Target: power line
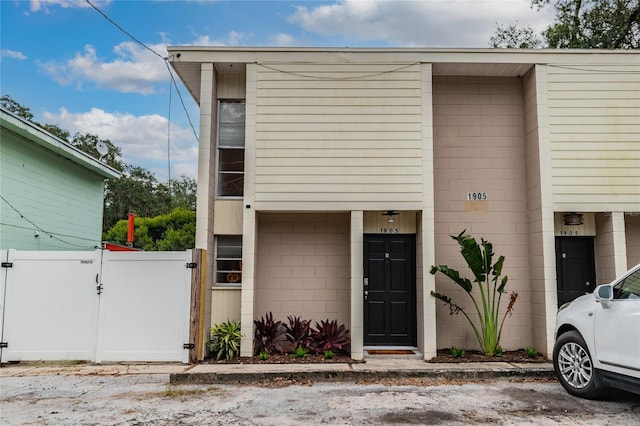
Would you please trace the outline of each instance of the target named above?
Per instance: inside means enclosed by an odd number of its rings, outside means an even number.
[[[15,207],[7,200],[0,194],[0,198],[3,201],[23,219],[33,226],[37,231],[47,235],[51,238],[63,243],[71,246],[83,248],[87,248],[89,246],[83,245],[75,244],[68,241],[62,239],[58,237],[58,235],[94,242],[95,244],[95,240],[85,238],[76,236],[56,233],[51,232],[44,229],[28,218]],[[2,223],[2,225],[15,227],[19,228],[28,229],[28,228],[17,225],[13,225]],[[99,243],[91,246],[93,248],[99,246]]]
[[[141,41],[136,38],[131,34],[124,29],[104,13],[96,6],[92,4],[90,0],[85,0],[87,4],[88,4],[108,21],[125,34],[130,38],[141,46],[162,59],[164,60],[167,59]]]
[[[415,62],[399,66],[393,69],[357,75],[342,77],[333,77],[312,75],[279,69],[264,63],[257,63],[257,65],[267,69],[289,75],[321,81],[339,81],[356,80],[379,76],[396,72],[406,69],[419,64],[419,62]]]
[[[175,88],[179,98],[184,111],[185,111],[186,116],[192,130],[194,134],[195,139],[199,142],[199,139],[194,126],[188,113],[181,93],[178,88],[177,84],[174,78],[173,73],[171,69],[167,60],[165,60],[165,64],[167,68],[171,78],[171,80]]]
[[[86,3],[113,25],[120,31],[142,47],[150,52],[164,61],[170,76],[170,82],[175,88],[188,121],[197,142],[199,142],[198,136],[189,114],[178,86],[168,63],[168,58],[162,55],[135,37],[118,24],[116,22],[103,12],[89,0],[85,0]],[[168,133],[168,137],[169,153],[170,151],[170,124],[169,122]],[[170,154],[168,154],[169,168],[168,173],[170,177]],[[171,98],[169,101],[169,109],[171,106]],[[168,119],[170,122],[170,114]]]
[[[639,74],[640,71],[628,70],[621,70],[601,69],[578,67],[568,66],[548,64],[547,66],[550,68],[578,71],[597,73],[604,74]]]

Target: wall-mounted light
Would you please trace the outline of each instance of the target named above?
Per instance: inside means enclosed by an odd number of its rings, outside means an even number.
[[[400,214],[396,211],[390,210],[381,214],[384,216],[388,216],[387,222],[390,223],[394,223],[394,219],[393,216]]]
[[[567,213],[563,215],[563,221],[564,225],[568,226],[572,226],[581,225],[584,223],[583,219],[583,215],[579,213],[571,212],[573,213]]]

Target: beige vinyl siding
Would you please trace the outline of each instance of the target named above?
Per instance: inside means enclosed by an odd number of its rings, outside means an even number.
[[[395,203],[393,208],[422,208],[422,170],[420,65],[392,64],[289,64],[257,64],[255,197],[257,208],[265,210],[286,208],[293,209],[343,209],[347,210],[388,209],[388,202],[402,202],[402,207]]]
[[[244,99],[246,95],[246,72],[237,72],[235,73],[222,73],[218,74],[218,90],[217,97],[220,99]]]
[[[224,322],[233,320],[236,321],[240,321],[240,315],[241,293],[240,288],[229,288],[219,287],[212,289],[212,296],[211,323],[210,321],[211,326]]]
[[[551,144],[554,207],[555,211],[638,211],[640,206],[640,74],[637,67],[618,65],[573,67],[548,66],[549,123]]]

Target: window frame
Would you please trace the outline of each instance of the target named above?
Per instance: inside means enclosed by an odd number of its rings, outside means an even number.
[[[215,235],[215,252],[214,275],[213,286],[218,288],[223,287],[237,288],[242,286],[242,250],[243,246],[242,235]],[[239,242],[239,244],[227,244],[222,247],[240,247],[240,257],[220,257],[221,242],[225,240],[226,238],[231,242]],[[238,262],[238,269],[223,269],[221,270],[219,266],[220,262]],[[220,282],[219,278],[220,274],[226,274],[225,278],[226,278],[230,281],[224,282]],[[237,274],[239,279],[235,282],[231,281],[230,275]]]
[[[243,199],[244,195],[245,159],[245,142],[246,136],[242,141],[242,146],[223,145],[220,140],[221,128],[221,122],[222,104],[243,104],[245,108],[244,114],[245,120],[242,126],[246,126],[246,102],[244,99],[218,99],[217,127],[216,142],[215,174],[216,178],[216,186],[215,191],[217,199]],[[240,151],[242,159],[242,171],[226,170],[222,170],[222,160],[223,152],[232,150]],[[233,175],[241,177],[242,181],[242,187],[239,195],[226,195],[221,193],[223,176],[228,176]]]

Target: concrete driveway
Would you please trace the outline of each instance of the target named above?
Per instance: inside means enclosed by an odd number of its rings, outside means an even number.
[[[569,396],[555,380],[540,378],[504,378],[471,382],[459,379],[429,378],[393,378],[365,384],[349,383],[319,383],[281,378],[240,385],[169,385],[169,374],[109,375],[65,375],[3,376],[0,388],[0,423],[10,425],[40,424],[45,425],[263,425],[320,424],[346,425],[357,424],[421,424],[425,425],[502,424],[556,425],[563,424],[600,425],[640,425],[640,396],[616,392],[606,401],[588,401]]]

